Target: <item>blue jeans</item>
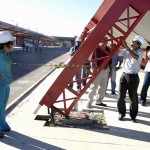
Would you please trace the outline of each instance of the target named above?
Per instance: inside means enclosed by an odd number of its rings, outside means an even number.
[[[111,92],[114,93],[116,88],[116,67],[112,67],[112,71],[111,82]]]
[[[6,121],[6,116],[5,111],[8,100],[9,99],[10,87],[9,85],[0,85],[0,131],[1,131],[5,130],[10,129],[10,128]]]
[[[143,86],[141,92],[141,96],[140,100],[144,103],[146,102],[147,92],[150,85],[150,72],[146,72],[145,74]]]
[[[82,68],[81,74],[82,78],[85,78],[89,76],[89,73],[85,70]],[[89,70],[90,70],[91,66],[90,67],[90,63],[86,62],[88,63],[83,64],[87,66],[85,68]],[[87,79],[84,79],[82,83],[84,87],[86,85]]]
[[[89,76],[89,74],[86,70],[82,68],[80,74],[81,72],[81,78],[85,78]],[[90,70],[91,66],[90,68],[90,63],[84,63],[86,64],[83,64],[87,66],[85,68],[89,70]],[[85,79],[82,81],[82,85],[85,86],[87,81],[87,79]],[[79,75],[77,73],[75,76],[75,80],[78,80],[79,79]],[[73,82],[68,85],[70,86],[68,87],[73,88]],[[80,89],[80,85],[77,81],[77,89]]]

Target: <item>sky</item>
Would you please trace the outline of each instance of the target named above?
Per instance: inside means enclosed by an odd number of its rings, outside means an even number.
[[[52,36],[62,36],[69,37],[80,36],[84,28],[89,22],[103,1],[104,0],[0,0],[1,7],[0,10],[0,20],[21,27],[47,35]]]

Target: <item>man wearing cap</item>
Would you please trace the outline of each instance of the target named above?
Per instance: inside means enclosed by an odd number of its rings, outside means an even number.
[[[70,50],[70,56],[72,57],[77,51],[81,45],[82,41],[83,40],[79,37],[77,37],[75,41],[75,46],[73,46]],[[81,69],[81,77],[84,78],[88,77],[88,75],[89,75],[87,71],[82,68]],[[85,64],[84,63],[85,68],[89,69],[90,71],[90,62],[87,60]],[[82,83],[83,86],[87,85],[86,84],[86,79],[84,79]],[[80,91],[80,86],[78,82],[77,83],[77,90]],[[79,78],[78,74],[75,75],[75,80],[78,80]],[[70,83],[69,86],[71,88],[73,88],[73,83]]]
[[[86,105],[88,109],[92,107],[93,100],[95,95],[96,95],[96,104],[97,106],[101,106],[105,107],[107,106],[106,104],[102,102],[104,97],[106,93],[107,87],[108,78],[111,77],[112,73],[112,58],[105,67],[104,67],[96,78],[91,85],[89,89],[88,100]],[[108,38],[106,37],[104,37],[103,40],[98,46],[92,55],[92,59],[98,59],[97,63],[93,62],[92,65],[95,70],[95,67],[100,67],[103,63],[104,60],[100,58],[106,57],[108,54],[106,53],[110,53],[111,50],[110,49],[107,45],[108,41]]]
[[[10,131],[11,128],[9,126],[6,121],[5,111],[7,103],[9,98],[10,88],[10,84],[12,80],[12,74],[11,69],[12,61],[10,57],[9,56],[8,52],[12,50],[13,48],[15,38],[7,31],[3,31],[1,32],[0,33],[0,131]],[[0,137],[3,137],[3,135],[4,134],[0,133]]]
[[[132,121],[135,122],[138,111],[138,96],[137,91],[139,83],[139,78],[138,74],[140,70],[140,66],[142,59],[143,55],[143,51],[140,48],[140,47],[144,42],[144,38],[141,36],[136,36],[133,40],[131,46],[131,48],[130,49],[125,41],[122,42],[125,48],[125,49],[119,52],[119,56],[120,55],[124,57],[123,62],[123,73],[120,79],[119,91],[118,96],[118,100],[117,104],[119,115],[119,120],[123,120],[126,114],[126,104],[125,100],[126,96],[126,91],[128,90],[130,101],[131,101],[130,106],[130,116]]]
[[[75,41],[75,46],[71,47],[70,52],[69,50],[69,54],[72,58],[74,55],[77,51],[81,45],[82,40],[81,39],[80,37],[77,37]],[[80,88],[78,82],[77,83],[77,90],[81,89]],[[70,83],[69,86],[71,88],[73,88],[73,83]],[[75,80],[77,80],[78,79],[78,75],[76,74],[75,76]]]

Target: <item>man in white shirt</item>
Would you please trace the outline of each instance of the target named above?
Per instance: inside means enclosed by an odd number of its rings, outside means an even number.
[[[136,36],[133,40],[131,46],[131,48],[130,49],[125,41],[123,41],[123,44],[125,48],[124,50],[120,51],[119,55],[123,56],[124,57],[123,62],[123,73],[120,79],[119,91],[118,96],[118,100],[117,104],[119,115],[119,120],[123,120],[126,114],[126,104],[125,100],[126,96],[126,91],[128,90],[130,101],[131,101],[130,106],[130,114],[131,120],[135,122],[136,121],[136,117],[138,113],[138,96],[137,91],[139,83],[139,78],[138,74],[140,70],[140,66],[142,59],[143,55],[143,51],[140,48],[140,47],[144,42],[144,38],[141,36]]]
[[[148,89],[150,85],[150,46],[147,46],[146,51],[145,59],[147,63],[145,69],[145,75],[143,85],[141,92],[141,99],[140,97],[141,105],[144,106],[145,106],[147,94]]]

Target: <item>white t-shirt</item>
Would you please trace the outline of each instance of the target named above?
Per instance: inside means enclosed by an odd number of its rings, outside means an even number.
[[[125,50],[121,50],[119,53],[119,55],[124,57],[123,62],[123,66],[124,72],[130,74],[134,74],[139,73],[140,69],[140,65],[142,60],[143,54],[144,54],[142,50],[139,49],[134,52],[139,56],[139,59],[137,60],[133,58],[130,54],[128,50],[124,49]]]
[[[150,72],[150,50],[147,54],[148,59],[149,59],[147,63],[145,68],[145,72]]]

